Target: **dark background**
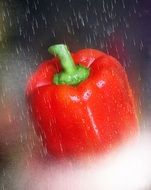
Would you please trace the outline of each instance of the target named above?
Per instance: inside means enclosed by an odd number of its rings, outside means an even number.
[[[5,168],[15,168],[20,155],[27,151],[32,151],[35,144],[33,134],[31,131],[31,125],[25,103],[25,87],[29,76],[32,72],[42,60],[51,58],[47,50],[50,45],[57,43],[66,43],[72,52],[84,48],[94,48],[99,49],[117,58],[126,69],[130,83],[137,101],[139,118],[142,129],[146,128],[150,129],[151,101],[151,20],[151,0],[59,0],[1,0],[0,3],[0,168],[2,168],[1,188],[9,189],[9,184],[5,178]]]

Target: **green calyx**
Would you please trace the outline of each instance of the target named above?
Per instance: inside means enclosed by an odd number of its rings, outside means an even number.
[[[54,75],[53,82],[58,85],[60,84],[77,85],[81,82],[87,79],[89,75],[90,72],[89,69],[81,65],[75,65],[72,57],[66,45],[60,44],[56,45],[54,45],[49,47],[48,50],[51,54],[59,58],[60,62],[61,66],[62,64],[63,71]]]

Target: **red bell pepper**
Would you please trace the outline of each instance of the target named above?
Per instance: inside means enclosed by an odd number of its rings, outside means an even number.
[[[124,142],[128,139],[135,136],[138,131],[138,122],[132,93],[125,71],[116,59],[100,51],[91,49],[83,49],[71,55],[66,46],[64,45],[54,45],[47,50],[52,54],[57,57],[43,62],[29,80],[27,87],[27,99],[36,128],[39,133],[42,137],[43,141],[47,148],[48,152],[58,158],[63,157],[76,157],[84,155],[92,155],[98,153],[107,152],[114,147]]]

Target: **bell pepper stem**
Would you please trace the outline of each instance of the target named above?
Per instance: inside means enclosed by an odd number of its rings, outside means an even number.
[[[60,61],[60,63],[63,69],[61,72],[54,75],[54,79],[53,80],[55,84],[61,84],[76,85],[88,78],[89,74],[89,69],[81,65],[75,65],[74,61],[66,45],[62,44],[58,44],[56,45],[50,46],[48,49],[49,53],[50,53],[56,57],[58,57]]]
[[[74,62],[70,53],[66,45],[60,44],[56,45],[54,45],[49,47],[48,51],[53,55],[56,56],[60,59],[62,67],[63,67],[64,71],[68,73],[72,73],[74,72],[76,68]]]

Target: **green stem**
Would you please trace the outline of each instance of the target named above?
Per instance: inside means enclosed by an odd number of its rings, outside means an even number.
[[[62,44],[57,44],[59,45],[54,45],[49,47],[48,50],[52,55],[56,56],[60,59],[62,67],[63,67],[64,71],[68,73],[72,73],[74,72],[76,68],[74,62],[70,53],[68,50],[67,46]]]
[[[49,47],[48,50],[51,54],[59,58],[60,62],[61,66],[62,64],[63,71],[54,75],[54,79],[53,80],[55,84],[61,84],[76,85],[88,78],[89,74],[89,69],[81,65],[75,65],[72,57],[66,45],[61,44],[57,44]]]

